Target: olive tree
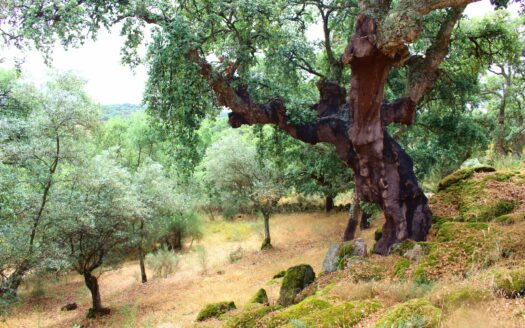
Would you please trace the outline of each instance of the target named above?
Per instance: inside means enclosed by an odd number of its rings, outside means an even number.
[[[271,242],[269,221],[271,215],[284,192],[283,178],[273,164],[266,160],[258,161],[256,147],[243,140],[240,134],[230,133],[213,144],[207,151],[202,164],[204,172],[203,177],[204,181],[212,185],[219,192],[221,199],[225,202],[250,202],[256,210],[262,214],[264,221],[264,232],[265,236],[261,249],[271,248]]]
[[[0,290],[2,294],[7,293],[15,294],[24,276],[44,262],[54,258],[58,251],[50,240],[48,227],[54,223],[56,213],[48,209],[55,202],[53,195],[55,187],[63,183],[58,177],[66,166],[78,164],[87,133],[96,123],[98,115],[97,109],[83,91],[84,82],[73,75],[68,73],[54,76],[41,90],[27,84],[21,85],[11,94],[18,109],[27,108],[27,114],[21,116],[17,109],[0,116],[0,173],[2,184],[0,211],[2,227],[6,232],[0,242],[0,253],[7,256],[0,269],[2,277]]]

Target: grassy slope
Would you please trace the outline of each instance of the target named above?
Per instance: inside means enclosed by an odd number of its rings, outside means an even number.
[[[195,252],[185,254],[177,273],[166,279],[153,279],[145,285],[140,284],[138,263],[127,263],[117,270],[103,273],[100,280],[103,303],[114,311],[111,316],[93,321],[82,319],[90,305],[88,292],[79,275],[71,275],[57,282],[47,281],[41,296],[33,297],[35,286],[31,282],[25,286],[21,294],[23,301],[4,322],[0,322],[0,327],[71,327],[77,322],[89,327],[156,327],[164,323],[166,327],[185,327],[192,326],[198,311],[207,303],[232,299],[241,308],[260,287],[267,289],[271,301],[278,298],[279,282],[270,282],[272,276],[279,271],[300,263],[309,263],[319,273],[325,251],[330,243],[340,239],[347,219],[346,213],[326,214],[320,213],[297,214],[277,215],[271,219],[272,239],[275,249],[262,255],[258,250],[262,239],[262,222],[242,221],[233,223],[211,222],[207,225],[204,239],[199,243],[208,251],[207,274],[203,274],[201,261]],[[229,263],[228,254],[241,245],[246,254],[240,262],[233,264]],[[59,308],[71,299],[79,304],[79,310],[62,313]]]
[[[366,261],[352,261],[345,270],[320,277],[308,291],[317,299],[329,303],[331,307],[302,313],[301,306],[270,312],[258,322],[272,325],[274,317],[289,322],[283,327],[313,327],[342,326],[336,322],[350,322],[358,327],[374,327],[379,323],[389,327],[400,318],[416,327],[525,327],[525,303],[522,298],[505,298],[495,287],[497,281],[511,276],[507,271],[524,266],[525,251],[525,175],[522,171],[480,172],[459,180],[433,196],[430,203],[436,219],[428,241],[421,244],[425,256],[419,261],[406,260],[402,250],[388,257],[370,256]],[[271,304],[278,299],[279,281],[270,281],[273,274],[290,266],[302,263],[311,264],[318,273],[328,244],[339,239],[346,220],[345,212],[328,216],[321,213],[309,214],[281,215],[271,221],[275,250],[262,254],[257,249],[262,238],[260,223],[247,222],[225,223],[213,222],[208,225],[205,239],[201,243],[209,252],[208,274],[202,275],[199,260],[194,253],[187,254],[178,273],[167,279],[155,279],[146,285],[138,284],[138,269],[136,263],[129,263],[119,270],[103,274],[101,279],[103,299],[117,313],[96,322],[81,320],[89,305],[88,296],[78,276],[48,287],[44,297],[34,298],[26,296],[23,303],[6,322],[8,327],[71,327],[74,322],[87,323],[94,327],[127,327],[164,327],[219,327],[228,322],[228,316],[222,321],[214,319],[198,324],[194,322],[197,313],[206,303],[233,300],[240,309],[233,312],[233,316],[242,314],[249,298],[260,288],[266,288]],[[76,295],[82,308],[71,313],[59,312],[59,308],[70,295]],[[227,259],[228,253],[240,245],[246,254],[239,263],[230,264]],[[371,248],[374,230],[382,223],[374,221],[374,227],[362,233]],[[360,305],[373,303],[381,305],[355,311]],[[406,250],[414,245],[406,243]],[[295,313],[287,319],[287,313]]]

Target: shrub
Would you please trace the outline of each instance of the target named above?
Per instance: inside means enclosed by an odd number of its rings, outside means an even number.
[[[166,278],[170,275],[174,273],[177,269],[180,258],[178,255],[164,247],[158,250],[154,253],[151,253],[146,256],[146,262],[147,266],[151,269],[156,277]]]
[[[497,272],[495,279],[495,287],[496,291],[502,293],[506,297],[516,297],[525,295],[525,268],[520,268],[512,270],[505,272]]]
[[[229,259],[230,263],[235,263],[239,262],[242,258],[244,253],[243,248],[239,246],[237,249],[229,253]]]

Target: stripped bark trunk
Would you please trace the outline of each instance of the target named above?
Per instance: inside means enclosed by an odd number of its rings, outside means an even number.
[[[399,22],[393,19],[382,21],[380,33],[374,17],[367,8],[368,4],[378,6],[379,10],[389,12],[390,0],[369,2],[359,2],[363,12],[356,18],[356,30],[342,58],[343,63],[350,66],[352,75],[349,98],[347,103],[346,92],[337,82],[322,80],[318,83],[320,102],[312,107],[318,114],[318,118],[314,123],[298,125],[290,124],[284,103],[279,98],[263,105],[253,102],[246,86],[233,88],[227,78],[216,73],[196,49],[188,52],[188,58],[200,67],[200,73],[208,82],[215,94],[219,105],[230,108],[229,123],[234,128],[247,124],[274,124],[295,138],[311,144],[322,142],[334,144],[339,157],[353,169],[356,190],[360,199],[378,204],[383,208],[386,220],[383,229],[383,236],[375,245],[374,252],[387,255],[394,245],[408,238],[418,241],[424,240],[430,228],[432,215],[428,206],[428,201],[418,184],[414,173],[412,160],[386,131],[386,126],[391,123],[410,124],[414,123],[416,106],[435,83],[439,75],[438,68],[448,53],[448,47],[453,29],[462,14],[465,5],[476,0],[427,1],[408,6],[397,5],[392,11],[401,11],[390,17],[405,17],[413,22],[398,26]],[[421,19],[431,11],[452,6],[434,41],[423,56],[409,56],[407,44],[413,42],[421,31],[416,29]],[[406,96],[391,102],[384,101],[384,89],[388,72],[396,65],[408,65],[408,79]],[[404,16],[403,10],[409,10],[412,15]]]

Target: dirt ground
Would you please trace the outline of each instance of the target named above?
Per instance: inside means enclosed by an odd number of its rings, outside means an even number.
[[[4,321],[0,323],[0,327],[41,327],[52,328],[73,327],[77,324],[86,327],[156,327],[169,328],[194,326],[197,313],[207,303],[221,301],[233,301],[241,308],[259,288],[266,288],[272,303],[277,300],[280,283],[271,279],[274,274],[291,266],[304,263],[311,264],[316,272],[320,272],[325,253],[329,245],[340,240],[347,220],[346,211],[332,214],[318,213],[284,214],[277,215],[271,219],[271,227],[273,250],[265,252],[258,251],[262,238],[262,222],[253,218],[241,218],[232,223],[220,221],[208,222],[205,227],[204,239],[192,246],[201,245],[206,251],[206,255],[189,250],[183,254],[177,272],[165,279],[153,278],[146,284],[140,284],[139,266],[137,262],[129,262],[115,270],[102,273],[100,279],[103,304],[111,309],[111,315],[94,320],[83,319],[90,305],[90,295],[79,275],[72,274],[57,281],[47,281],[43,284],[29,283],[21,290],[21,302]],[[243,257],[238,263],[230,263],[229,254],[240,247],[243,251]],[[80,306],[76,311],[64,312],[59,309],[68,301],[75,301]],[[363,238],[371,240],[375,228],[363,232]],[[218,322],[207,322],[206,326],[217,326]],[[373,226],[379,226],[381,222],[374,222]]]

